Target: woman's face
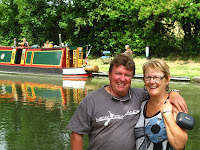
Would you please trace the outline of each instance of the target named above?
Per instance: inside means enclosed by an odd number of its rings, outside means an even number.
[[[164,77],[164,73],[160,71],[154,70],[156,69],[149,67],[151,68],[147,68],[144,75],[144,80],[145,86],[150,96],[160,96],[160,95],[165,93],[166,91],[166,87],[169,83],[170,79],[170,77],[169,75],[166,79],[166,77]]]

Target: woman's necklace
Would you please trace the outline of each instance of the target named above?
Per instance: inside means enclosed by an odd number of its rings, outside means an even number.
[[[156,106],[154,104],[150,104],[150,101],[147,102],[145,106],[144,112],[145,116],[151,117],[152,116],[153,116],[159,112],[161,107],[163,106],[161,105],[165,104],[167,99],[169,99],[169,97],[167,93],[164,97],[163,99],[162,97],[162,99],[160,103],[157,107],[157,108],[155,108]],[[163,104],[163,102],[162,101],[164,101],[162,100],[165,99]],[[150,107],[151,106],[153,107]]]

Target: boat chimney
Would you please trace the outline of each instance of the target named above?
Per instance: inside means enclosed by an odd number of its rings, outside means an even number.
[[[62,43],[61,34],[59,34],[59,46],[62,47]]]

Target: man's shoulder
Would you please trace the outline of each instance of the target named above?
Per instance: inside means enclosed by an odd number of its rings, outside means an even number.
[[[98,94],[104,94],[105,92],[105,90],[103,86],[102,88],[100,88],[96,90],[95,90],[88,94],[88,96],[92,96]]]
[[[146,91],[142,88],[130,88],[132,93],[132,94],[137,95],[141,95],[143,96],[146,95],[144,96],[148,95],[147,91]]]
[[[86,96],[85,98],[88,99],[98,99],[99,95],[100,97],[104,96],[107,96],[108,94],[104,88],[105,87],[103,87],[98,89],[94,91],[93,91],[87,95]]]
[[[147,92],[142,88],[131,88],[130,87],[131,91],[136,92]]]

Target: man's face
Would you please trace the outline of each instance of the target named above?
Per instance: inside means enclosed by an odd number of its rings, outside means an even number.
[[[131,83],[131,81],[133,76],[133,72],[132,70],[128,70],[122,65],[118,65],[120,66],[114,66],[111,72],[112,73],[109,73],[110,86],[111,94],[116,97],[119,97],[124,96],[128,93]]]

